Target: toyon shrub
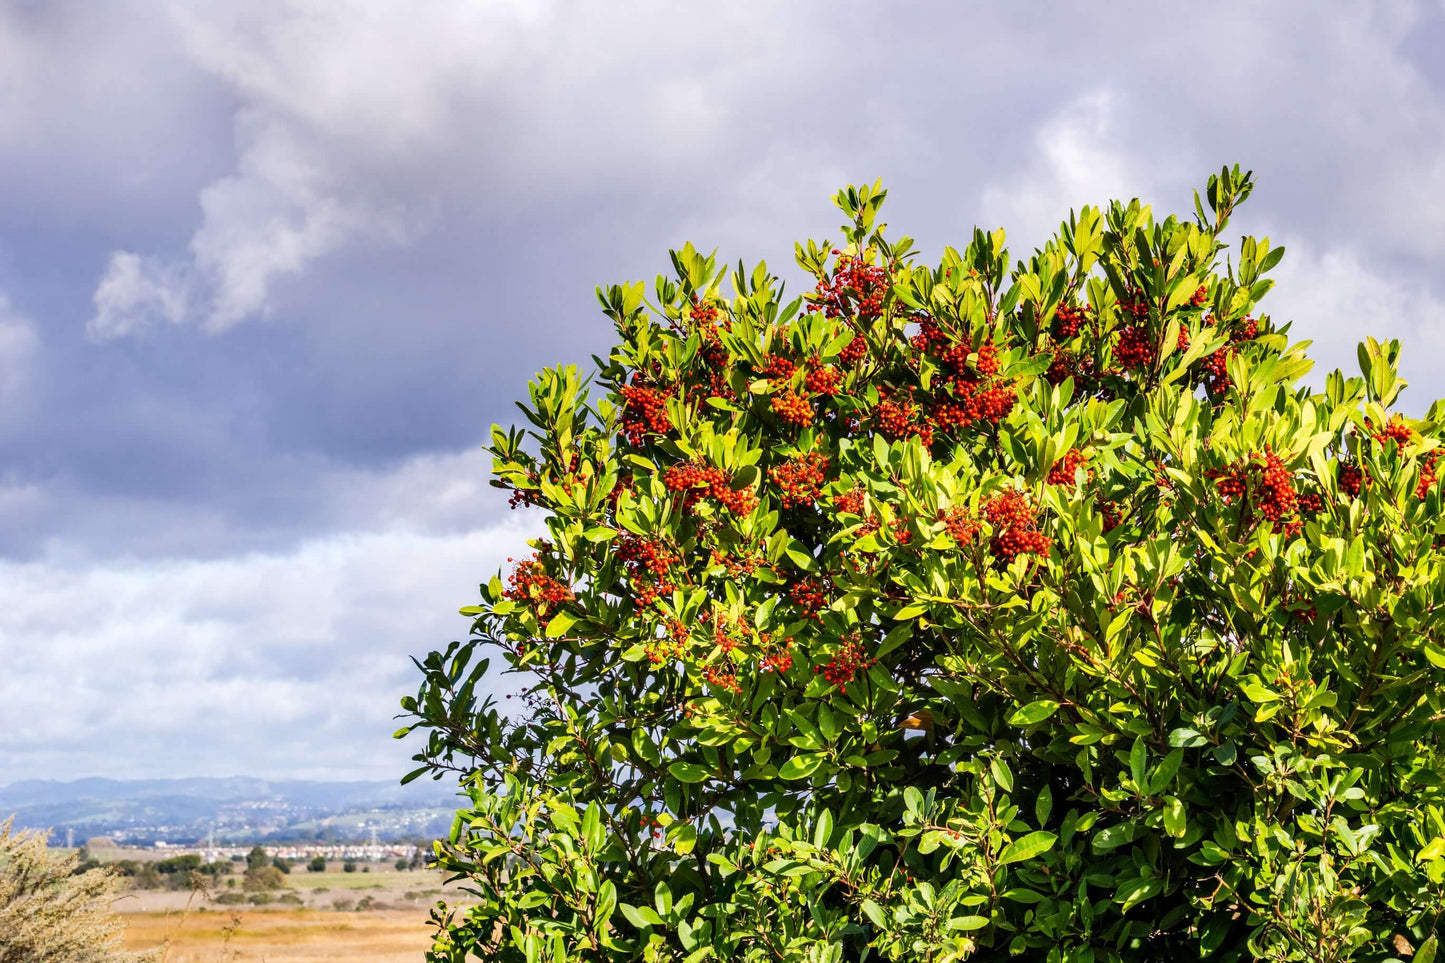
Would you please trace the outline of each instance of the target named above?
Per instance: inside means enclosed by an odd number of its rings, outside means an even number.
[[[417,661],[425,677],[404,718],[427,739],[409,779],[458,773],[469,802],[435,852],[442,868],[469,882],[477,902],[435,911],[434,961],[899,961],[1434,960],[1445,904],[1445,647],[1439,403],[1421,420],[1398,412],[1397,342],[1362,344],[1360,378],[1330,373],[1321,392],[1305,386],[1306,348],[1258,310],[1283,249],[1246,236],[1230,251],[1219,238],[1253,182],[1236,167],[1211,178],[1191,217],[1159,220],[1140,202],[1082,209],[1025,259],[1011,262],[1002,232],[978,232],[934,266],[919,265],[908,239],[884,239],[879,185],[840,191],[844,241],[796,247],[814,289],[790,302],[765,266],[728,272],[689,245],[672,253],[673,276],[598,291],[618,342],[590,379],[560,367],[533,380],[524,429],[493,429],[494,483],[545,516],[546,536],[481,591],[470,638]],[[521,697],[500,701],[498,673],[514,678]]]

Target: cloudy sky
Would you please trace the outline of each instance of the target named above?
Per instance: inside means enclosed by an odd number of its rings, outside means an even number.
[[[1162,212],[1190,210],[1191,190],[1226,162],[1253,168],[1260,186],[1236,225],[1288,246],[1271,302],[1328,365],[1349,364],[1363,332],[1404,340],[1412,410],[1445,393],[1445,69],[1445,5],[1435,2],[1206,4],[1192,20],[1181,5],[855,2],[597,3],[514,0],[387,3],[376,0],[0,0],[0,783],[35,777],[214,775],[396,778],[410,750],[389,740],[398,698],[415,685],[409,659],[466,632],[456,610],[525,538],[528,525],[492,493],[479,446],[537,368],[606,351],[609,325],[595,309],[595,283],[653,277],[683,240],[788,267],[795,238],[837,236],[829,196],[842,184],[883,178],[891,191],[885,219],[932,254],[980,225],[1006,227],[1018,250],[1031,249],[1073,206],[1138,195]]]

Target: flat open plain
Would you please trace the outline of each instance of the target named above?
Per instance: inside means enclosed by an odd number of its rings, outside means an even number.
[[[357,963],[420,963],[430,943],[429,911],[443,895],[453,905],[466,897],[455,886],[443,887],[440,873],[428,870],[400,872],[374,866],[368,873],[310,873],[298,868],[287,878],[290,891],[302,904],[228,905],[182,892],[127,892],[114,906],[127,922],[126,946],[134,950],[161,947],[169,936],[171,945],[165,963],[318,963],[343,960]],[[215,894],[238,891],[221,886]],[[236,917],[240,922],[228,933]]]

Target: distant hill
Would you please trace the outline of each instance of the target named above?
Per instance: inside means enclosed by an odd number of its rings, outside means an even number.
[[[17,827],[54,829],[60,838],[70,829],[78,840],[99,834],[133,842],[193,842],[214,831],[218,840],[329,838],[339,839],[366,838],[374,827],[380,839],[444,832],[458,803],[454,786],[422,780],[403,787],[394,782],[338,782],[270,780],[247,777],[138,780],[85,779],[68,782],[29,779],[0,788],[0,820],[15,812]]]

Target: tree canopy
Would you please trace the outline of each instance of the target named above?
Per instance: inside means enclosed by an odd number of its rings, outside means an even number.
[[[796,260],[814,287],[790,302],[766,265],[732,270],[687,244],[658,281],[598,289],[618,343],[586,379],[572,366],[542,371],[531,384],[524,428],[493,428],[494,482],[545,517],[547,536],[481,589],[470,637],[417,661],[424,680],[402,707],[426,740],[410,778],[458,774],[470,798],[437,856],[481,895],[474,907],[438,910],[434,960],[931,960],[1155,961],[1176,954],[1222,960],[1433,960],[1445,893],[1444,691],[1439,403],[1420,420],[1399,413],[1398,342],[1361,344],[1359,377],[1334,372],[1311,388],[1306,346],[1259,309],[1284,250],[1265,239],[1224,240],[1230,217],[1254,184],[1237,166],[1212,177],[1190,216],[1159,219],[1138,200],[1072,212],[1051,240],[1013,261],[1001,231],[978,231],[930,267],[880,223],[881,185],[840,190],[842,241],[797,244]],[[500,674],[523,688],[519,703],[493,697]]]

